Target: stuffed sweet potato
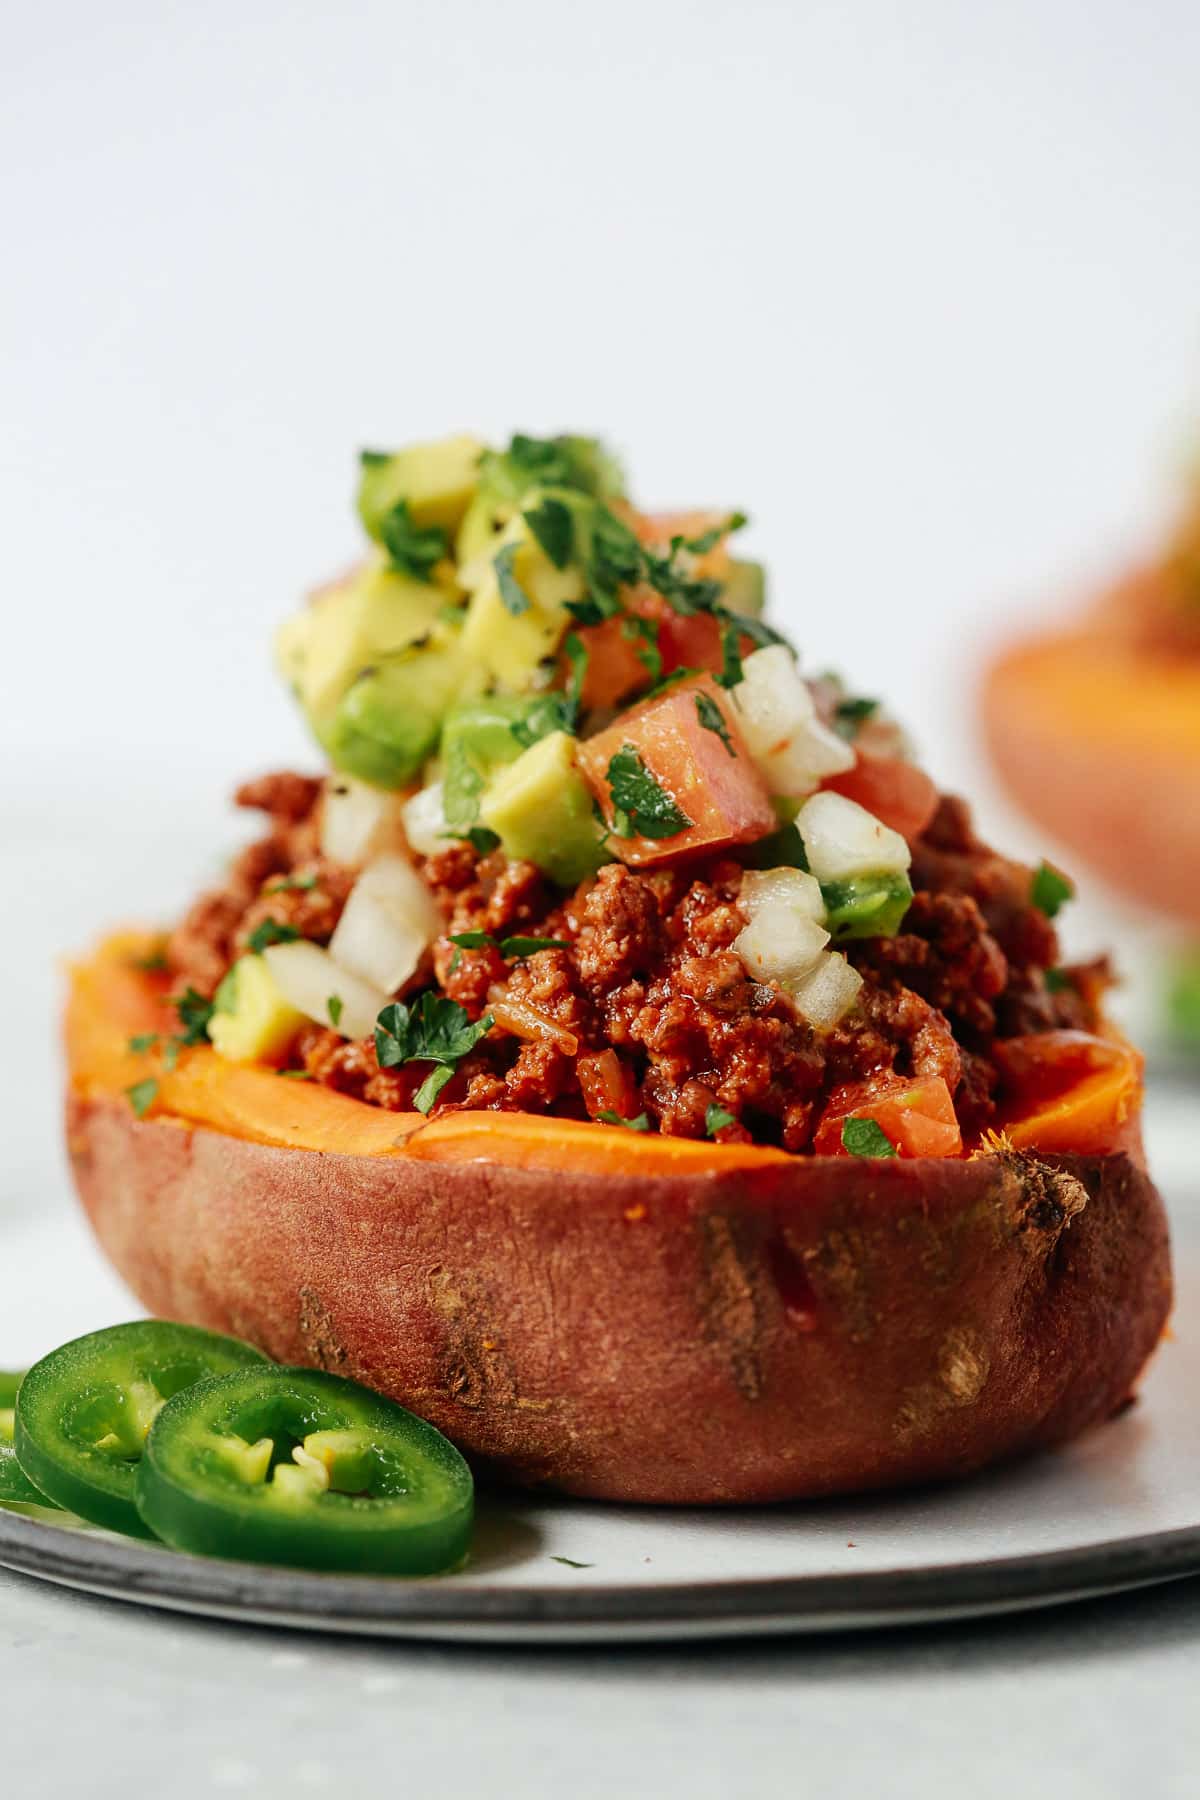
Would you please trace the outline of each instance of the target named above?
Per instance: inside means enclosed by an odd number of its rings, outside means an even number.
[[[615,466],[588,439],[516,440],[501,454],[463,440],[366,461],[359,508],[380,550],[283,630],[280,659],[334,768],[326,778],[273,775],[241,790],[270,828],[169,934],[115,938],[74,971],[68,1014],[68,1141],[79,1190],[102,1245],[149,1308],[247,1337],[273,1355],[351,1374],[416,1408],[498,1476],[594,1497],[669,1502],[759,1502],[956,1475],[1070,1436],[1122,1405],[1161,1332],[1171,1298],[1165,1218],[1140,1154],[1141,1060],[1104,1026],[1104,967],[1063,965],[1050,915],[1063,899],[1061,877],[1007,862],[976,839],[962,803],[939,796],[876,701],[800,676],[792,652],[761,619],[761,573],[727,551],[736,515],[639,515],[622,495]]]

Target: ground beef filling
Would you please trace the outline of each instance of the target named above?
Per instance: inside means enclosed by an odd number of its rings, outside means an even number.
[[[718,1138],[806,1149],[833,1089],[888,1073],[941,1076],[950,1087],[965,1136],[984,1130],[994,1116],[999,1077],[992,1051],[996,1039],[1061,1027],[1093,1029],[1107,974],[1102,965],[1063,972],[1046,984],[1059,952],[1053,925],[1029,903],[1030,871],[998,856],[975,837],[966,805],[947,796],[913,852],[914,900],[898,936],[843,945],[865,982],[859,1007],[828,1036],[813,1032],[774,988],[751,980],[730,946],[745,922],[737,905],[742,866],[725,858],[671,872],[637,872],[612,863],[568,897],[550,888],[536,868],[454,842],[422,864],[446,925],[404,997],[432,984],[477,1019],[489,1011],[497,1022],[443,1090],[439,1107],[553,1112],[565,1116],[639,1118],[669,1135],[705,1137],[711,1106],[733,1116]],[[271,917],[322,944],[332,935],[354,875],[318,855],[315,810],[320,783],[282,773],[243,786],[237,802],[269,813],[270,831],[236,858],[225,886],[200,898],[169,940],[168,956],[178,981],[210,996],[256,926]],[[329,1087],[391,1110],[407,1110],[429,1067],[380,1070],[372,1041],[350,1042],[314,1024],[298,1041],[294,1065]],[[452,935],[477,932],[557,938],[567,945],[507,963],[494,948],[464,949],[449,942]]]

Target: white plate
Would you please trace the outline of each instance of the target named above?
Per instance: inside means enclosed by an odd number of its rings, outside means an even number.
[[[0,1513],[0,1564],[93,1593],[165,1608],[310,1629],[511,1643],[608,1641],[865,1628],[1047,1605],[1200,1572],[1200,1262],[1190,1257],[1179,1271],[1178,1332],[1161,1349],[1138,1404],[1068,1448],[966,1482],[913,1493],[753,1510],[662,1510],[484,1497],[472,1563],[463,1573],[422,1581],[309,1575],[187,1556],[32,1516]]]

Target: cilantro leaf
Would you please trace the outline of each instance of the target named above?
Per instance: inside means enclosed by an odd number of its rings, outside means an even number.
[[[499,847],[500,839],[496,833],[485,827],[477,826],[462,832],[449,831],[441,834],[447,838],[469,843],[479,856],[485,856]]]
[[[247,940],[247,949],[250,953],[259,954],[267,947],[298,940],[302,935],[295,927],[270,917],[260,922],[250,934]]]
[[[407,500],[402,499],[383,516],[380,525],[380,535],[393,567],[402,573],[423,582],[430,581],[434,567],[449,555],[449,544],[446,531],[438,524],[419,528],[412,520]]]
[[[514,563],[519,546],[515,543],[509,543],[501,548],[492,560],[497,577],[501,599],[510,616],[519,617],[529,610],[531,603],[529,597],[516,579],[514,572]]]
[[[153,973],[166,972],[169,966],[165,952],[161,949],[150,952],[144,956],[136,956],[130,959],[130,966],[140,971]]]
[[[1075,892],[1074,883],[1044,860],[1033,873],[1030,889],[1030,900],[1032,905],[1050,919],[1054,919],[1066,901],[1072,898]]]
[[[171,1037],[166,1043],[163,1053],[163,1067],[166,1073],[173,1072],[177,1065],[179,1052],[183,1042],[179,1037]]]
[[[126,1088],[125,1092],[130,1101],[134,1114],[140,1119],[145,1115],[157,1097],[159,1089],[158,1081],[153,1078],[147,1078]]]
[[[723,714],[710,695],[702,691],[698,691],[695,696],[696,709],[700,724],[706,730],[716,735],[723,744],[730,757],[737,755]]]
[[[471,930],[451,935],[449,941],[459,947],[471,950],[489,947],[496,947],[496,940],[492,934],[483,930]]]
[[[734,1115],[715,1103],[711,1103],[706,1107],[705,1118],[705,1125],[706,1133],[709,1138],[714,1138],[718,1132],[737,1122]]]
[[[391,454],[363,448],[359,453],[360,466],[364,469],[379,467],[388,463],[391,459]]]
[[[556,731],[569,729],[569,703],[565,695],[555,693],[545,695],[534,701],[523,719],[514,720],[508,727],[510,733],[523,748],[528,748],[546,736]]]
[[[586,1569],[596,1566],[591,1563],[583,1562],[561,1555],[552,1555],[550,1560],[573,1569]]]
[[[159,1043],[158,1033],[143,1033],[130,1037],[128,1044],[129,1051],[135,1054],[143,1054],[154,1048]]]
[[[1047,991],[1051,993],[1057,993],[1075,990],[1075,983],[1069,971],[1060,967],[1051,967],[1044,971],[1044,984]]]
[[[180,1042],[187,1047],[206,1041],[209,1023],[216,1008],[215,1002],[206,999],[189,985],[173,1002],[181,1024]]]
[[[343,998],[336,994],[331,994],[327,999],[326,1004],[328,1015],[332,1025],[336,1028],[339,1024],[344,1008]]]
[[[310,1081],[315,1078],[308,1069],[279,1068],[276,1072],[279,1077],[297,1081]]]
[[[679,548],[697,554],[704,554],[712,550],[724,537],[741,529],[749,522],[746,513],[735,511],[699,535],[688,537],[677,535],[671,541],[672,555]]]
[[[598,505],[593,513],[586,570],[590,595],[599,616],[584,618],[577,609],[574,615],[584,623],[599,623],[602,618],[611,617],[618,608],[618,588],[639,581],[643,571],[644,552],[634,532],[604,505]]]
[[[566,949],[570,947],[568,941],[549,937],[525,936],[516,935],[502,939],[499,946],[501,955],[507,960],[520,959],[548,949]]]
[[[654,839],[660,839],[676,835],[693,823],[650,772],[632,745],[627,743],[610,760],[606,773],[614,809],[615,827],[623,837],[637,834]]]
[[[623,1117],[614,1110],[606,1109],[596,1115],[597,1120],[606,1124],[618,1126],[637,1132],[647,1132],[650,1128],[648,1117],[645,1111],[633,1118]]]
[[[379,1013],[375,1033],[376,1056],[381,1068],[396,1068],[413,1061],[428,1061],[439,1065],[422,1084],[414,1097],[414,1104],[420,1112],[428,1112],[461,1061],[494,1024],[490,1014],[472,1025],[464,1007],[427,989],[410,1008],[402,1002],[392,1002]]]
[[[856,737],[862,725],[878,711],[880,703],[877,699],[864,697],[853,697],[839,700],[835,708],[834,729],[844,738],[851,742]]]
[[[301,875],[291,875],[272,884],[264,890],[268,894],[292,891],[311,891],[317,886],[318,876],[314,871]]]
[[[844,1148],[854,1156],[869,1158],[887,1158],[897,1156],[897,1151],[876,1121],[868,1118],[850,1117],[843,1122],[841,1140]]]
[[[727,689],[731,689],[744,679],[744,668],[740,652],[741,635],[736,625],[729,620],[722,625],[721,641],[723,664],[721,672],[715,678],[718,684]]]
[[[649,673],[652,683],[656,683],[661,679],[663,658],[659,646],[659,623],[635,614],[627,614],[622,624],[622,634],[630,642],[641,641],[635,652],[638,659]]]
[[[562,500],[547,495],[538,506],[525,512],[524,519],[539,544],[556,568],[564,570],[571,559],[574,548],[574,523],[570,509]]]

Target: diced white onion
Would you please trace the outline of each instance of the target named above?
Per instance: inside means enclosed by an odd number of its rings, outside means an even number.
[[[810,868],[820,882],[838,881],[865,874],[903,873],[911,864],[911,851],[905,839],[857,803],[835,792],[826,791],[813,795],[800,810],[795,822],[803,842]]]
[[[419,791],[403,803],[402,812],[404,832],[410,848],[419,855],[432,856],[447,847],[448,824],[444,811],[443,782],[437,781]]]
[[[863,985],[863,978],[839,952],[823,952],[808,973],[790,989],[790,995],[797,1012],[817,1030],[828,1031],[840,1021],[854,1004]]]
[[[810,688],[799,671],[790,651],[784,645],[772,645],[751,653],[743,662],[743,679],[729,691],[740,728],[750,752],[773,794],[798,798],[812,793],[826,776],[851,769],[857,760],[854,749],[820,720]]]
[[[349,868],[361,866],[380,853],[399,848],[403,842],[401,823],[402,801],[396,793],[384,791],[351,777],[339,774],[329,777],[325,782],[320,811],[319,845],[322,855]]]
[[[386,1003],[387,995],[338,964],[328,950],[302,940],[267,947],[262,953],[273,981],[290,1004],[303,1015],[352,1039],[371,1035],[379,1012]],[[328,1002],[336,1001],[332,1011]]]
[[[401,987],[416,970],[427,947],[441,929],[441,918],[434,897],[414,867],[402,856],[388,853],[373,860],[363,871],[350,894],[329,947],[334,960],[389,996]]]
[[[739,903],[749,922],[732,945],[752,979],[776,982],[788,989],[811,969],[830,938],[822,923],[824,906],[818,883],[811,875],[788,867],[764,872],[747,872],[742,883]]]

